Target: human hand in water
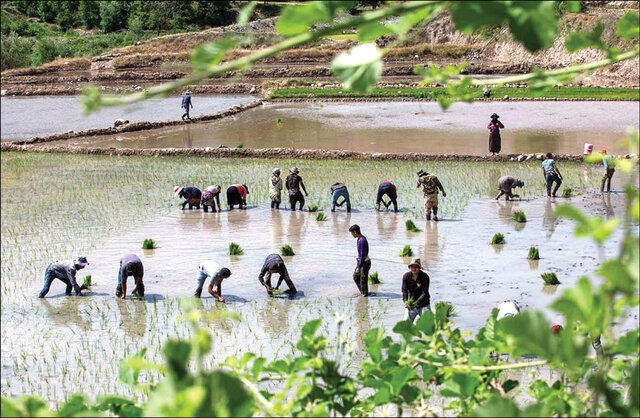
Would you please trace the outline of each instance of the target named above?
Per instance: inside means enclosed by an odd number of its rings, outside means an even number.
[[[217,300],[222,303],[225,303],[225,299],[222,297],[218,297],[218,298]]]

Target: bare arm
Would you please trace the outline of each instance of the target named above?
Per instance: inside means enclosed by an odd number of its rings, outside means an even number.
[[[553,165],[556,172],[561,179],[563,178],[562,174],[559,171],[554,161],[554,165]]]
[[[121,288],[122,292],[121,299],[125,299],[126,295],[126,291],[127,287],[125,282],[123,279],[123,282],[121,284]]]
[[[208,287],[208,292],[215,298],[220,302],[225,302],[224,298],[221,295],[221,284],[223,279],[220,279],[216,284],[215,289],[216,287],[215,291],[213,285],[210,281],[210,283]]]

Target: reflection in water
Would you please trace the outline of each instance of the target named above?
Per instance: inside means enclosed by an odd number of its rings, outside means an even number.
[[[270,226],[271,244],[273,248],[277,248],[281,247],[284,243],[284,232],[283,228],[281,210],[273,210],[271,214],[270,221]]]
[[[378,233],[381,238],[391,237],[395,235],[398,225],[398,214],[393,212],[383,214],[379,212],[376,212],[376,219],[377,223]]]
[[[302,239],[303,231],[306,230],[306,218],[311,215],[307,213],[300,211],[291,211],[289,214],[289,221],[287,231],[287,239],[289,239],[289,244],[296,248],[296,247],[301,249],[302,245]]]
[[[121,326],[126,335],[134,339],[140,339],[145,336],[146,328],[146,315],[147,309],[144,301],[132,300],[125,300],[117,299],[116,304],[121,316]]]
[[[616,216],[615,215],[612,204],[611,203],[611,194],[609,193],[602,193],[602,197],[601,195],[603,207],[605,211],[605,218],[608,219],[614,216]]]
[[[424,233],[424,242],[423,257],[422,261],[426,267],[431,268],[437,264],[439,258],[440,250],[438,232],[438,222],[426,222]]]
[[[183,129],[184,141],[184,148],[188,149],[192,147],[191,132],[189,124],[185,125]]]
[[[552,236],[559,222],[558,216],[555,216],[555,208],[556,204],[553,204],[551,199],[546,198],[545,204],[542,224],[543,228],[547,231],[545,235],[548,239]]]
[[[551,295],[555,294],[558,289],[558,286],[560,285],[543,285],[542,291],[544,294]]]
[[[71,322],[79,328],[86,331],[90,329],[90,323],[79,314],[79,309],[82,298],[74,297],[64,297],[64,298],[59,305],[54,307],[46,298],[39,299],[46,309],[47,315],[52,322],[58,326],[67,328]]]
[[[537,259],[528,259],[529,266],[531,270],[537,270],[539,266],[539,260]]]
[[[335,213],[331,215],[333,228],[337,238],[349,236],[350,238],[351,234],[347,231],[351,225],[351,213],[342,214],[335,214]],[[362,234],[366,236],[366,231],[362,230]]]
[[[367,333],[371,327],[371,320],[369,312],[369,298],[365,297],[356,297],[355,312],[355,316],[358,330],[358,334],[359,338],[357,338],[356,344],[359,349],[361,349],[357,351],[364,352],[365,347],[364,343],[364,339]]]
[[[278,298],[269,298],[263,305],[263,307],[260,312],[260,318],[263,324],[264,330],[274,339],[281,337],[286,333],[288,326],[288,312],[291,306],[291,302]]]
[[[498,206],[498,217],[502,222],[507,224],[511,224],[511,220],[513,216],[514,203],[510,200],[506,201],[499,200],[495,202]]]

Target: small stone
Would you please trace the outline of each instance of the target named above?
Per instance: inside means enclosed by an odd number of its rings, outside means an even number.
[[[517,157],[517,161],[520,162],[524,161],[526,157],[526,156],[522,154]]]
[[[504,96],[504,100],[508,100],[510,98],[508,97],[510,96],[506,95]]]

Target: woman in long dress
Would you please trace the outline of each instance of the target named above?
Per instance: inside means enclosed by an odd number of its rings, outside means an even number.
[[[501,142],[500,129],[504,129],[504,125],[499,121],[499,116],[495,113],[491,115],[491,120],[489,123],[487,128],[490,130],[489,143],[489,151],[494,155],[500,152],[501,148]]]

